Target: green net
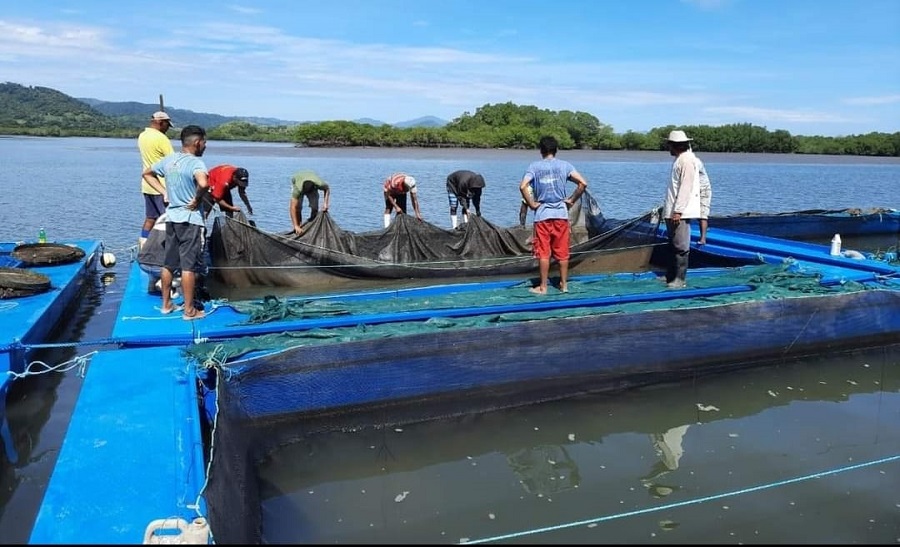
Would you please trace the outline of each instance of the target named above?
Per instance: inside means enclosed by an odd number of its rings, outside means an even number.
[[[568,293],[552,292],[539,298],[529,292],[530,281],[498,288],[406,296],[402,293],[382,298],[331,297],[327,298],[291,299],[269,296],[257,301],[236,301],[227,304],[248,317],[247,323],[261,323],[289,319],[303,320],[342,317],[347,318],[344,326],[311,329],[195,344],[186,350],[201,363],[213,365],[254,351],[337,343],[385,337],[425,334],[450,329],[484,328],[505,323],[666,309],[692,308],[742,302],[864,291],[876,288],[855,281],[823,286],[819,274],[806,272],[791,261],[776,265],[768,264],[721,270],[705,275],[698,270],[689,277],[690,289],[722,289],[712,295],[656,300],[627,301],[629,297],[673,292],[653,274],[595,276],[585,281],[571,280]],[[509,311],[519,305],[523,307],[537,301],[544,303],[560,304],[552,309],[521,311]],[[617,296],[624,302],[596,305],[595,300]]]

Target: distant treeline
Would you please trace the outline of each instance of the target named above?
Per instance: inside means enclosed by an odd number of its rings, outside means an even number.
[[[873,156],[900,156],[900,133],[873,133],[841,137],[795,136],[784,130],[771,131],[748,123],[719,126],[661,126],[644,133],[630,131],[618,134],[590,113],[541,109],[534,106],[522,106],[507,102],[479,107],[473,114],[466,112],[443,127],[418,127],[400,128],[388,125],[377,126],[346,121],[331,121],[290,125],[259,124],[218,115],[173,109],[177,126],[169,135],[174,138],[178,127],[194,122],[205,126],[211,139],[268,142],[290,142],[307,147],[419,147],[536,149],[541,135],[556,136],[562,149],[623,150],[665,150],[665,138],[672,129],[683,129],[692,137],[697,150],[707,152],[826,154]],[[52,89],[0,82],[0,134],[62,137],[77,136],[133,138],[143,129],[154,106],[139,103],[89,104]],[[119,115],[106,115],[98,109],[105,108]]]
[[[873,133],[848,137],[794,136],[784,130],[771,131],[748,123],[719,126],[666,126],[654,128],[645,133],[631,131],[617,135],[610,126],[601,122],[594,116],[586,112],[554,111],[505,103],[482,106],[473,114],[466,113],[442,128],[398,128],[339,121],[300,125],[294,129],[294,141],[302,146],[332,147],[351,146],[396,147],[446,147],[535,149],[542,135],[554,135],[563,149],[622,150],[664,150],[666,137],[672,129],[684,129],[693,140],[695,148],[707,152],[830,154],[844,155],[900,156],[900,133]]]

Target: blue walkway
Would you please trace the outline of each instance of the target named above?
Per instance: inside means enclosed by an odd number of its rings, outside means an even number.
[[[4,333],[0,339],[0,392],[12,378],[10,373],[22,373],[32,352],[26,345],[43,343],[53,328],[59,324],[63,314],[78,295],[87,272],[95,270],[101,243],[92,239],[87,241],[61,242],[76,245],[85,252],[84,258],[77,262],[50,266],[28,267],[27,271],[43,274],[50,279],[51,287],[49,291],[29,296],[0,300],[0,329]],[[0,254],[3,267],[17,267],[19,261],[13,259],[10,255],[17,245],[13,243],[1,243]]]
[[[205,474],[199,414],[193,369],[183,363],[177,348],[150,348],[100,352],[92,359],[66,436],[32,532],[30,543],[76,544],[81,543],[119,544],[140,544],[147,526],[155,519],[181,517],[189,522],[199,514],[192,507],[198,500]],[[205,515],[205,506],[201,498],[198,510]]]

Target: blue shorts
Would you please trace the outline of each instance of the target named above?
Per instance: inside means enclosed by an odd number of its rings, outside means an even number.
[[[167,210],[161,194],[144,194],[145,213],[145,217],[151,219],[157,219]]]

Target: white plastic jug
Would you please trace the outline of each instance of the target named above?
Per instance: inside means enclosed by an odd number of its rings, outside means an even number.
[[[835,234],[832,239],[831,242],[830,255],[835,256],[841,256],[841,246],[842,244],[840,234]]]
[[[190,523],[180,518],[157,519],[148,524],[144,534],[143,544],[172,544],[176,545],[193,544],[209,544],[209,527],[205,518],[197,517]]]

